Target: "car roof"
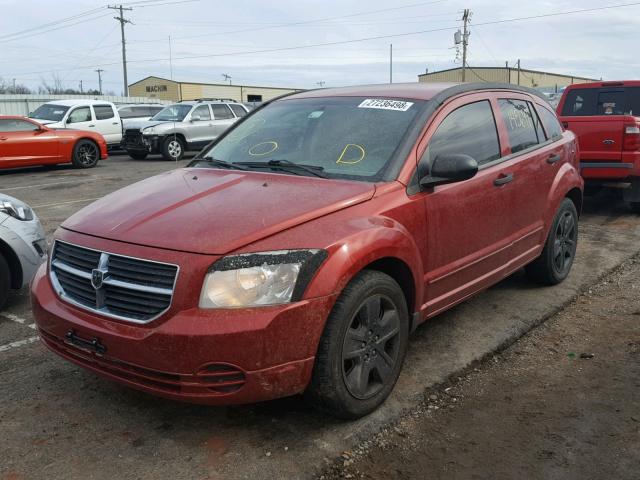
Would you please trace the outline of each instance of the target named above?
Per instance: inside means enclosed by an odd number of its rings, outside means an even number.
[[[636,87],[640,87],[640,80],[622,80],[618,81],[604,81],[574,84],[567,86],[565,90],[574,89],[588,88],[617,87],[627,86]]]
[[[540,92],[530,88],[510,84],[496,83],[429,83],[416,82],[408,83],[368,85],[310,90],[289,95],[285,99],[300,98],[310,98],[344,96],[396,98],[420,100],[442,100],[459,94],[477,91],[504,90],[530,94],[547,101],[544,95]]]
[[[24,120],[28,121],[32,123],[38,123],[27,117],[16,115],[0,115],[0,120],[10,120],[15,119],[20,120]]]
[[[156,103],[135,103],[133,104],[121,104],[117,105],[118,109],[126,107],[135,107],[139,106],[146,107],[159,107],[163,108],[168,105]]]
[[[44,103],[65,106],[88,105],[112,105],[112,103],[108,101],[89,99],[66,99],[62,100],[51,100]]]

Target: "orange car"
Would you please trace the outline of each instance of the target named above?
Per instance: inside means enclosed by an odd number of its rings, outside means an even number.
[[[15,168],[51,164],[70,163],[79,168],[88,168],[96,166],[98,160],[107,158],[107,147],[103,136],[95,132],[67,129],[51,129],[32,120],[21,116],[0,116],[0,168]]]

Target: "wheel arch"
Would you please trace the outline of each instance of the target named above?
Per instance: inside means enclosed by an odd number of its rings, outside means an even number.
[[[582,210],[583,198],[583,193],[579,188],[575,187],[569,190],[565,196],[565,198],[569,198],[574,204],[579,218]]]
[[[0,239],[0,253],[9,265],[9,270],[11,281],[11,288],[16,289],[20,288],[22,286],[23,276],[22,266],[17,255],[13,250],[4,240]]]

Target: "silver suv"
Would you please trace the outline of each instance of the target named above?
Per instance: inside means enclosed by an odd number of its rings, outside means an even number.
[[[184,101],[167,106],[147,121],[134,122],[128,123],[125,129],[123,139],[123,147],[133,159],[144,159],[149,154],[159,153],[167,160],[180,160],[186,151],[198,151],[216,138],[238,119],[246,115],[248,111],[244,105],[229,99],[198,99],[193,101]]]

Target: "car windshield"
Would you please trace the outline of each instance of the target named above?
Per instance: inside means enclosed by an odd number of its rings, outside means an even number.
[[[53,104],[44,104],[39,107],[33,112],[29,116],[30,118],[54,121],[61,121],[66,113],[70,107],[61,105]]]
[[[281,165],[288,164],[287,169],[292,170],[291,163],[319,169],[328,177],[370,181],[378,181],[394,159],[394,154],[402,144],[417,115],[426,105],[426,101],[359,97],[327,97],[321,98],[280,100],[256,111],[201,156],[246,165],[252,168],[259,168],[268,163]],[[312,175],[310,173],[297,169],[296,173]]]
[[[188,114],[192,107],[191,105],[181,104],[176,104],[167,106],[151,118],[151,120],[162,121],[175,121],[179,122],[183,121],[187,114]]]

